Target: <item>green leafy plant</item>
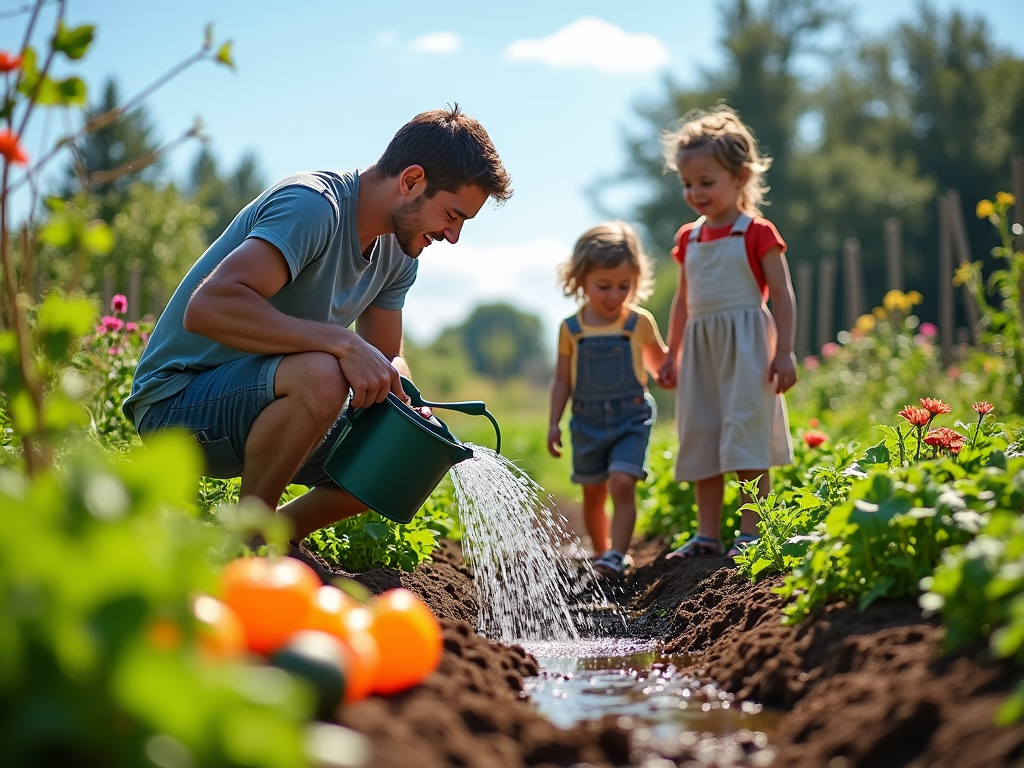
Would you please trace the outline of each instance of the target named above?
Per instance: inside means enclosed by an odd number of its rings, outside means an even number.
[[[994,657],[1014,660],[1019,666],[1024,667],[1024,518],[1020,513],[1024,500],[1024,473],[1018,473],[1008,485],[1001,503],[1011,507],[1012,511],[1005,508],[994,514],[978,537],[961,547],[952,548],[943,554],[933,576],[925,577],[920,584],[925,593],[919,599],[926,613],[941,613],[946,630],[945,646],[950,651],[971,647],[985,641]],[[1015,692],[998,711],[997,720],[1006,726],[1024,719],[1024,679]]]
[[[1024,251],[1015,249],[1009,229],[1008,211],[1017,202],[1013,194],[999,191],[994,202],[982,199],[976,207],[977,217],[990,220],[999,233],[1001,245],[992,250],[992,255],[1004,263],[1003,267],[992,272],[986,282],[982,275],[983,262],[963,263],[956,272],[954,283],[966,285],[981,311],[982,342],[989,346],[999,364],[995,373],[1002,382],[1006,398],[1012,405],[1015,414],[1024,415],[1024,294],[1021,287],[1024,280]]]
[[[455,527],[452,493],[450,488],[441,485],[430,497],[410,523],[404,525],[392,522],[375,512],[369,512],[343,520],[333,525],[314,532],[304,540],[305,545],[332,564],[346,571],[358,573],[381,567],[388,567],[411,571],[429,558],[436,546],[438,538],[449,536]]]
[[[899,470],[876,470],[851,485],[848,501],[833,508],[815,531],[816,536],[803,560],[776,590],[791,601],[784,610],[788,623],[797,623],[814,610],[835,599],[855,601],[862,610],[881,597],[916,597],[921,579],[930,575],[943,549],[967,542],[979,531],[988,513],[1012,501],[1007,496],[1008,474],[1020,469],[1009,467],[996,455],[985,471],[970,475],[948,457]]]

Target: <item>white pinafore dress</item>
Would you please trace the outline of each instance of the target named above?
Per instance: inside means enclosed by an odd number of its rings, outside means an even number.
[[[676,400],[676,410],[680,444],[675,471],[676,481],[695,481],[738,470],[758,470],[793,462],[785,398],[775,392],[775,382],[768,379],[769,367],[776,351],[777,331],[747,258],[744,236],[752,218],[742,213],[727,237],[707,242],[697,242],[705,219],[699,219],[689,235],[684,264],[687,286],[687,316]]]

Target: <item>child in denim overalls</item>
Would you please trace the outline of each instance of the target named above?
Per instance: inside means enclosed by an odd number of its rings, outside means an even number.
[[[561,434],[559,424],[570,394],[572,398],[571,434],[573,453],[572,481],[583,486],[585,524],[593,545],[596,571],[607,578],[623,575],[636,516],[635,492],[637,480],[646,477],[645,463],[647,447],[654,418],[654,404],[646,389],[647,371],[656,372],[665,360],[666,349],[651,314],[631,304],[649,296],[651,267],[633,228],[622,222],[610,222],[590,229],[578,240],[571,258],[560,267],[560,282],[565,293],[583,302],[581,310],[561,323],[556,373],[552,388],[548,450],[556,457],[561,455]],[[609,526],[604,504],[610,492],[613,503],[610,549],[608,545]]]
[[[735,472],[741,482],[758,479],[759,496],[769,493],[769,467],[793,462],[784,393],[797,381],[793,348],[795,301],[784,252],[787,247],[772,223],[757,214],[766,189],[763,176],[771,160],[760,155],[752,133],[729,107],[721,106],[710,113],[697,112],[687,116],[679,130],[665,137],[667,165],[680,174],[686,202],[701,218],[680,228],[673,256],[680,264],[678,287],[672,305],[669,333],[669,353],[659,373],[665,385],[678,383],[676,411],[679,435],[675,480],[693,483],[698,510],[698,534],[666,557],[679,558],[722,554],[721,523],[725,474]],[[758,537],[758,514],[749,508],[742,513],[740,531],[726,554],[734,557]],[[770,295],[774,317],[765,304]]]

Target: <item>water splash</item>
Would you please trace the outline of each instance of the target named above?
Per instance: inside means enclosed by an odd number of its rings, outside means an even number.
[[[563,516],[556,516],[542,500],[543,489],[511,461],[487,448],[473,445],[474,458],[455,465],[451,471],[456,505],[464,532],[463,551],[473,569],[479,600],[480,633],[502,642],[558,641],[569,642],[595,634],[594,607],[609,608],[598,578],[575,536],[569,535]],[[577,558],[566,553],[577,552]]]

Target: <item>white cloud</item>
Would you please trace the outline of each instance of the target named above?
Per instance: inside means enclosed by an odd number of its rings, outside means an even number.
[[[422,35],[412,40],[411,45],[412,50],[419,53],[444,54],[456,52],[462,47],[462,41],[460,36],[453,32],[447,31],[441,31]]]
[[[404,328],[410,338],[419,343],[431,342],[444,327],[460,324],[478,304],[502,301],[539,316],[543,322],[548,346],[554,349],[559,321],[573,312],[576,303],[563,295],[557,286],[557,265],[569,255],[572,247],[549,237],[518,244],[504,244],[481,246],[433,244],[420,255],[417,281],[408,294],[404,314]]]
[[[506,48],[503,56],[509,61],[539,61],[555,68],[585,67],[611,73],[638,73],[654,71],[668,63],[670,56],[667,48],[656,36],[645,33],[628,33],[619,27],[595,17],[582,17],[563,27],[547,37],[515,41]]]

